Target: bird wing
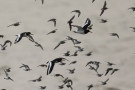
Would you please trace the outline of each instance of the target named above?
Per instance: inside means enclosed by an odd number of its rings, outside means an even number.
[[[103,8],[100,14],[100,16],[104,13],[104,9]]]
[[[3,69],[5,73],[6,77],[9,77],[7,72]]]
[[[92,4],[94,1],[96,0],[92,0]],[[89,90],[89,89],[88,88],[88,90]]]
[[[47,75],[49,75],[52,71],[54,67],[55,63],[55,62],[50,61],[48,62]]]
[[[61,42],[59,43],[58,44],[54,49],[54,50],[58,47],[60,46]]]
[[[70,32],[72,30],[72,26],[70,22],[69,24]]]
[[[88,18],[87,18],[85,23],[83,27],[81,28],[85,30],[86,30],[91,23],[91,20]]]
[[[105,0],[103,8],[106,7],[107,4]]]
[[[35,42],[35,41],[31,35],[27,36],[27,39],[28,37],[30,41]]]
[[[108,74],[109,70],[107,70],[105,74],[105,76]]]
[[[39,45],[42,50],[43,50],[43,47],[40,45]]]
[[[56,19],[54,22],[54,26],[56,26]]]
[[[72,17],[69,21],[72,21],[75,17],[75,15],[73,16]]]
[[[112,75],[115,71],[115,69],[114,69],[111,74]]]
[[[109,79],[109,78],[104,82],[106,83]]]
[[[63,75],[60,74],[61,77],[64,78]]]
[[[22,38],[22,34],[15,35],[17,36],[17,37],[14,44],[15,44],[21,40]]]
[[[71,26],[79,28],[78,29],[78,30],[82,30],[82,27],[77,25],[71,25]]]

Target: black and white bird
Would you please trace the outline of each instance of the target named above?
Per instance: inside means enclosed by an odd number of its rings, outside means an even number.
[[[51,19],[47,21],[50,22],[51,20],[54,24],[54,27],[56,27],[56,19],[54,18]]]
[[[23,71],[24,70],[25,71],[29,71],[33,69],[29,69],[31,68],[27,65],[25,64],[21,64],[23,65],[18,68],[20,68],[24,67]]]
[[[18,43],[22,38],[23,37],[28,37],[32,35],[34,35],[30,33],[32,32],[25,32],[21,33],[17,35],[14,35],[18,37],[15,39],[15,40],[14,44]]]
[[[100,14],[100,17],[104,12],[104,11],[108,9],[106,6],[107,4],[107,2],[105,1],[102,9],[100,10],[102,10]]]
[[[78,39],[73,39],[74,46],[76,44],[80,44],[82,42],[77,40]]]
[[[74,17],[75,19],[75,14],[67,23],[69,24],[70,32],[72,29],[72,25],[71,25],[73,22]]]
[[[46,64],[42,64],[37,67],[47,67],[47,65]]]
[[[12,44],[13,43],[9,40],[6,40],[3,45],[4,46],[8,43],[10,43],[10,47]]]
[[[99,81],[103,84],[101,85],[106,85],[108,80],[110,79],[108,78],[107,80],[103,82],[104,81]]]
[[[83,27],[77,25],[73,25],[71,26],[79,28],[75,31],[72,32],[82,34],[87,34],[88,32],[92,33],[89,29],[88,31],[88,27],[91,23],[91,20],[88,18],[87,18],[85,23]]]
[[[8,26],[6,27],[15,26],[19,26],[21,22],[17,22]]]
[[[43,51],[43,47],[41,46],[42,45],[37,42],[35,42],[36,45],[34,46],[40,47]]]
[[[57,29],[53,30],[46,34],[48,35],[52,33],[56,33]]]
[[[78,18],[80,16],[81,12],[80,10],[74,10],[72,11],[71,12],[71,13],[74,12],[78,13]]]
[[[42,76],[41,76],[37,79],[35,80],[39,82],[42,81]]]
[[[107,61],[107,65],[109,66],[116,65],[114,63],[108,62]]]
[[[117,36],[119,39],[119,35],[116,33],[110,33],[111,36]]]
[[[6,77],[3,79],[15,81],[9,77],[8,73],[4,70]]]
[[[8,68],[4,70],[7,72],[8,72],[12,71],[10,69],[12,68]]]
[[[61,58],[57,58],[53,60],[47,62],[48,65],[47,70],[47,75],[49,75],[52,71],[54,67],[55,63],[56,63],[67,60],[67,59],[60,57]]]
[[[104,23],[108,22],[107,19],[100,19],[100,23]]]
[[[65,44],[67,42],[64,42],[68,40],[62,40],[64,41],[60,41],[54,49],[54,50],[60,46],[61,44]]]
[[[42,4],[44,3],[44,0],[41,0]],[[35,1],[36,1],[37,0],[35,0]]]

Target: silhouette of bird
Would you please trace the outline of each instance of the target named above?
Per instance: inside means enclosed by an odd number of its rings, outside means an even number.
[[[68,40],[62,40],[64,41],[60,41],[54,49],[54,50],[60,46],[61,44],[65,44],[67,42],[64,42]]]
[[[111,36],[117,36],[119,39],[119,35],[116,33],[110,33]]]
[[[105,1],[102,9],[100,10],[102,10],[100,14],[100,17],[104,12],[104,11],[108,9],[106,6],[107,5],[106,1]]]
[[[75,19],[75,14],[67,23],[69,24],[70,32],[72,29],[72,25],[71,25],[73,22],[74,17]]]
[[[111,74],[111,75],[115,72],[119,70],[120,69],[113,69],[112,73]]]
[[[113,70],[113,68],[109,68],[106,70],[105,77],[107,75],[109,71]]]
[[[78,13],[78,17],[79,17],[81,13],[80,10],[74,10],[72,11],[71,12],[71,13],[74,12]]]
[[[103,84],[101,85],[106,85],[108,80],[110,79],[108,78],[107,80],[103,82],[101,81],[99,81]]]
[[[50,22],[51,20],[54,24],[54,27],[56,27],[56,19],[54,18],[51,19],[47,21]]]
[[[46,35],[48,35],[52,33],[56,33],[57,28],[56,30],[55,28],[55,30],[53,30]]]
[[[17,22],[8,26],[6,27],[15,26],[19,26],[21,22]]]

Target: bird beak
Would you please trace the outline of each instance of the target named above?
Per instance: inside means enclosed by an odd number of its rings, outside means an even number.
[[[94,33],[90,31],[88,31],[91,33]]]

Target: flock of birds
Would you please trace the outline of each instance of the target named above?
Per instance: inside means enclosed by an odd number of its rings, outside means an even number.
[[[106,76],[110,71],[112,76],[116,71],[120,70],[117,68],[110,67],[116,64],[110,62],[106,62],[109,67],[108,67],[104,73],[99,73],[98,70],[100,66],[101,62],[95,61],[90,61],[86,64],[85,68],[88,65],[90,70],[95,71],[96,75],[99,77]],[[73,21],[75,17],[75,15],[71,17],[67,23],[69,25],[69,29],[71,32],[72,28],[72,27],[76,27],[78,29],[74,31],[72,31],[76,34],[82,34],[84,35],[88,33],[94,33],[92,32],[91,32],[93,25],[92,23],[91,25],[91,21],[88,17],[86,20],[86,21],[83,26],[73,25]],[[76,53],[84,51],[84,48],[83,48],[79,46],[75,46],[78,45],[82,42],[78,40],[69,36],[65,36],[67,37],[66,40],[63,40],[59,42],[58,43],[54,49],[54,50],[58,48],[61,45],[67,43],[65,42],[70,40],[73,44],[76,49],[77,47],[77,50],[71,56],[70,51],[68,51],[64,53],[62,53],[64,57],[78,56],[78,54]],[[57,58],[54,58],[56,59],[49,61],[45,64],[42,64],[37,67],[46,67],[47,69],[46,73],[47,75],[51,74],[54,69],[56,63],[59,63],[59,65],[65,65],[64,61],[70,61],[65,58],[61,57]],[[33,37],[31,36],[34,35],[30,32],[23,32],[19,34],[18,34],[16,39],[15,40],[14,44],[15,44],[19,43],[22,39],[23,38],[25,37],[32,42],[35,43],[35,46],[39,47],[43,50],[44,50],[42,46],[42,45],[35,41]],[[72,84],[73,86],[73,81],[69,78],[68,77],[66,78],[62,75],[58,73],[56,74],[54,74],[51,76],[64,78],[62,85],[58,86],[59,89],[63,89],[65,85],[67,88],[71,88],[71,90],[73,90]],[[9,72],[11,72],[11,68],[5,68],[3,71],[5,74],[6,75],[4,79],[14,81],[9,75]],[[7,44],[9,43],[11,47],[12,43],[10,40],[7,40],[3,43],[5,44],[0,44],[1,46],[1,50],[6,50]],[[101,13],[98,15],[102,16],[107,8],[108,10],[107,3],[105,0],[103,7],[101,9]],[[27,65],[22,63],[22,66],[18,67],[21,68],[25,68],[22,70],[27,71],[31,71],[32,69]],[[36,79],[30,80],[28,81],[34,82],[38,82],[42,81],[42,76],[40,76],[40,77]],[[52,22],[54,23],[54,27],[56,27],[56,21],[58,21],[54,18],[50,19],[49,18],[48,22]],[[106,85],[109,80],[109,78],[108,78],[104,81],[99,81],[102,85]],[[74,74],[76,69],[74,68],[72,69],[66,69],[68,70],[70,74]],[[21,22],[17,22],[8,26],[7,27],[15,26],[19,26]],[[73,13],[73,12],[78,13],[78,18],[81,14],[81,11],[79,10],[74,10],[70,12]],[[57,32],[57,29],[56,29],[47,33],[47,35],[52,34]],[[119,35],[116,33],[110,33],[111,36],[117,36],[115,37],[119,38]],[[88,52],[88,53],[82,55],[88,56],[91,56],[93,51]],[[91,85],[87,86],[89,90],[95,86],[93,84],[89,84]],[[42,90],[46,89],[47,86],[40,86],[40,89]],[[101,23],[106,23],[107,21],[108,20],[102,19],[101,18]],[[69,65],[78,63],[76,62],[78,61],[73,61],[69,63]],[[135,11],[135,7],[132,7],[128,9]],[[133,32],[135,32],[135,27],[131,27],[129,28],[133,28]],[[5,37],[3,36],[5,35],[0,35],[1,38]],[[44,1],[44,0],[41,0],[43,5]],[[94,1],[96,0],[92,0],[92,4]],[[6,89],[1,89],[4,90]]]

